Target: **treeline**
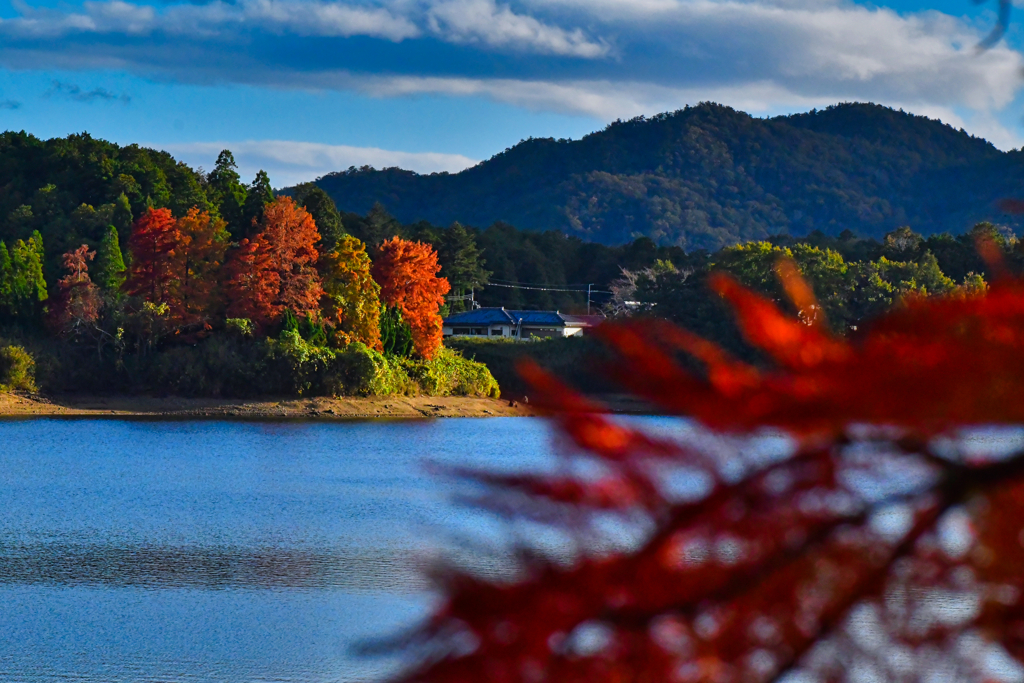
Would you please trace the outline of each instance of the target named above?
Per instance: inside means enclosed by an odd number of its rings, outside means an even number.
[[[215,169],[198,184],[208,201],[176,213],[170,206],[154,207],[151,196],[122,239],[115,223],[109,223],[98,240],[87,240],[59,255],[59,278],[46,277],[53,265],[42,229],[34,229],[29,238],[0,243],[0,319],[9,335],[25,342],[33,351],[46,387],[53,390],[153,390],[193,394],[333,394],[409,392],[497,394],[497,386],[485,368],[441,347],[441,311],[450,285],[439,273],[438,254],[430,245],[394,237],[374,244],[372,262],[363,242],[344,232],[334,204],[313,186],[295,198],[274,196],[266,179],[243,187],[229,152],[222,153]],[[5,375],[7,383],[30,389],[25,354],[13,353]],[[18,214],[35,216],[33,205],[19,205]],[[72,213],[97,212],[84,204]],[[129,219],[134,212],[130,203],[122,209]]]
[[[983,291],[993,275],[988,264],[978,255],[978,241],[987,241],[1001,251],[1006,266],[1018,272],[1024,271],[1024,243],[1008,230],[983,222],[960,236],[941,234],[926,238],[904,226],[890,232],[882,240],[860,239],[848,232],[834,238],[818,233],[799,239],[783,235],[733,246],[714,252],[676,253],[672,259],[656,259],[644,268],[624,268],[607,286],[614,293],[603,309],[610,318],[645,316],[667,319],[725,348],[737,356],[756,363],[764,360],[744,341],[734,322],[734,313],[708,287],[708,276],[715,272],[727,272],[752,289],[774,300],[792,315],[824,315],[833,331],[854,336],[862,331],[865,321],[913,296],[952,295],[968,296]],[[524,346],[483,339],[461,339],[450,344],[468,356],[486,363],[507,394],[518,397],[530,392],[515,371],[518,360],[527,355],[584,391],[603,393],[617,390],[605,373],[593,372],[605,362],[602,346],[593,339],[549,339]],[[813,289],[822,308],[818,311],[794,311],[781,289],[775,269],[780,258],[793,259]]]

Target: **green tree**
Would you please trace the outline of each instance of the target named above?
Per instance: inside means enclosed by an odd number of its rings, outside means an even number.
[[[484,269],[486,262],[477,246],[474,235],[456,221],[442,234],[440,242],[437,246],[438,258],[442,267],[440,275],[447,278],[452,288],[451,296],[464,296],[486,284],[491,273]],[[468,302],[456,300],[451,303],[449,311],[456,312],[468,309]]]
[[[109,225],[97,251],[95,271],[95,281],[97,285],[106,291],[112,293],[118,293],[124,281],[126,268],[120,247],[118,231],[114,225]]]
[[[242,225],[238,236],[244,236],[254,231],[254,226],[262,220],[265,206],[274,200],[274,195],[268,175],[264,170],[260,170],[247,190],[243,208]]]
[[[249,227],[244,220],[247,191],[246,186],[241,182],[234,157],[230,150],[222,150],[218,157],[214,168],[207,177],[207,185],[211,200],[217,208],[219,215],[227,224],[227,228],[233,239],[239,239],[245,235]]]
[[[134,219],[130,203],[128,197],[122,192],[115,201],[111,222],[120,234],[128,234]]]
[[[303,183],[295,188],[295,200],[310,213],[316,224],[321,237],[319,249],[323,253],[331,252],[345,234],[342,218],[333,200],[323,190],[313,183]]]

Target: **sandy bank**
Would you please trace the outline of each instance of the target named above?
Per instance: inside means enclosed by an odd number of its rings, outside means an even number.
[[[344,419],[525,416],[531,414],[525,406],[509,407],[509,401],[484,398],[419,396],[415,397],[323,398],[272,400],[242,400],[139,396],[109,397],[78,396],[53,398],[32,397],[0,392],[0,417],[69,416],[114,417],[182,417]]]

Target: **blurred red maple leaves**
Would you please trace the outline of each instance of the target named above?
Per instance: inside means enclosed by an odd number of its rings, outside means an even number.
[[[713,289],[732,304],[746,339],[770,360],[758,366],[730,357],[718,347],[666,322],[648,321],[603,325],[598,332],[616,356],[609,370],[627,389],[665,414],[692,418],[696,424],[671,433],[653,433],[642,423],[616,418],[532,364],[521,369],[536,391],[534,403],[549,414],[570,446],[558,474],[515,475],[459,471],[489,488],[480,501],[502,513],[554,525],[598,549],[566,560],[528,553],[514,581],[489,580],[455,568],[441,574],[444,599],[426,624],[407,643],[418,664],[403,677],[406,681],[524,682],[955,681],[1024,680],[1024,579],[1024,451],[978,453],[963,429],[1024,424],[1024,280],[1003,276],[984,293],[936,298],[912,298],[849,339],[832,336],[812,294],[790,262],[778,268],[797,317],[721,275],[712,278]],[[635,530],[633,544],[600,550],[609,515]],[[789,445],[778,453],[763,446],[773,438]],[[690,486],[682,492],[673,483],[681,476]]]

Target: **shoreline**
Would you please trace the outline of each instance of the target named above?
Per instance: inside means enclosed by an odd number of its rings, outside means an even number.
[[[0,418],[68,417],[125,418],[318,419],[322,420],[391,419],[415,419],[463,417],[505,417],[534,415],[527,405],[510,406],[508,400],[476,397],[450,396],[446,397],[426,396],[356,397],[329,398],[325,397],[247,400],[233,399],[136,396],[73,396],[47,397],[0,393]]]

